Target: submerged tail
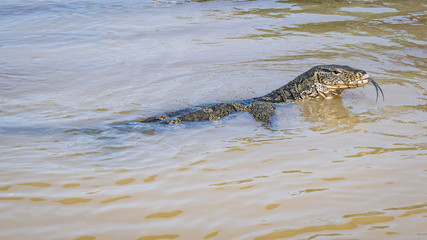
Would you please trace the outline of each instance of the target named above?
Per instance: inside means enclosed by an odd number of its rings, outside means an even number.
[[[275,109],[272,103],[268,102],[260,101],[250,101],[246,100],[244,101],[240,101],[225,103],[219,103],[211,105],[200,106],[192,108],[184,109],[156,116],[138,120],[138,122],[147,123],[151,123],[174,124],[184,122],[215,121],[239,111],[248,112],[252,114],[257,121],[261,121],[266,122],[274,115]]]

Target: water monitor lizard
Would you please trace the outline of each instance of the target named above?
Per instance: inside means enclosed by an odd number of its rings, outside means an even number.
[[[363,86],[370,82],[375,86],[378,100],[378,89],[381,93],[384,100],[384,96],[382,90],[376,82],[371,79],[365,71],[342,65],[318,65],[300,75],[285,85],[263,96],[249,99],[222,103],[216,103],[188,108],[138,120],[138,122],[147,123],[152,123],[154,122],[168,124],[174,124],[184,122],[211,121],[217,120],[236,112],[248,112],[252,114],[257,121],[268,122],[275,112],[275,108],[274,103],[279,103],[312,98],[322,98],[329,99],[340,94],[344,90]]]

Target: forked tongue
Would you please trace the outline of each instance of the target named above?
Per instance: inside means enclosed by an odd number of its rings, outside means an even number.
[[[376,102],[378,101],[379,91],[380,91],[384,102],[384,95],[382,90],[378,84],[372,79],[371,78],[367,78],[367,80],[373,84],[376,90]]]

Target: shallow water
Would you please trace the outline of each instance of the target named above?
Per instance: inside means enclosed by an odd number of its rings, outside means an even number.
[[[424,1],[201,1],[71,1],[2,0],[0,7],[0,239],[340,239],[426,239],[427,193],[425,186],[427,169],[427,136],[426,25],[427,6]],[[375,102],[375,88],[371,85],[346,91],[336,99],[307,101],[278,106],[273,126],[264,126],[243,113],[216,122],[166,126],[114,123],[136,119],[188,106],[260,96],[283,85],[314,65],[331,63],[348,65],[368,71],[382,88],[386,97]]]

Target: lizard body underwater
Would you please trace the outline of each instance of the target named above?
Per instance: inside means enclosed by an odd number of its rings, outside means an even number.
[[[384,100],[384,94],[378,84],[370,78],[368,72],[343,65],[318,65],[300,75],[285,85],[263,96],[242,100],[198,106],[161,114],[157,116],[137,120],[137,122],[148,123],[174,124],[184,122],[214,121],[237,112],[248,112],[252,114],[257,121],[268,122],[275,112],[275,108],[274,103],[279,103],[295,101],[304,99],[319,98],[331,99],[339,94],[346,89],[350,89],[364,86],[370,82],[375,86],[378,100],[378,90],[380,91]]]

